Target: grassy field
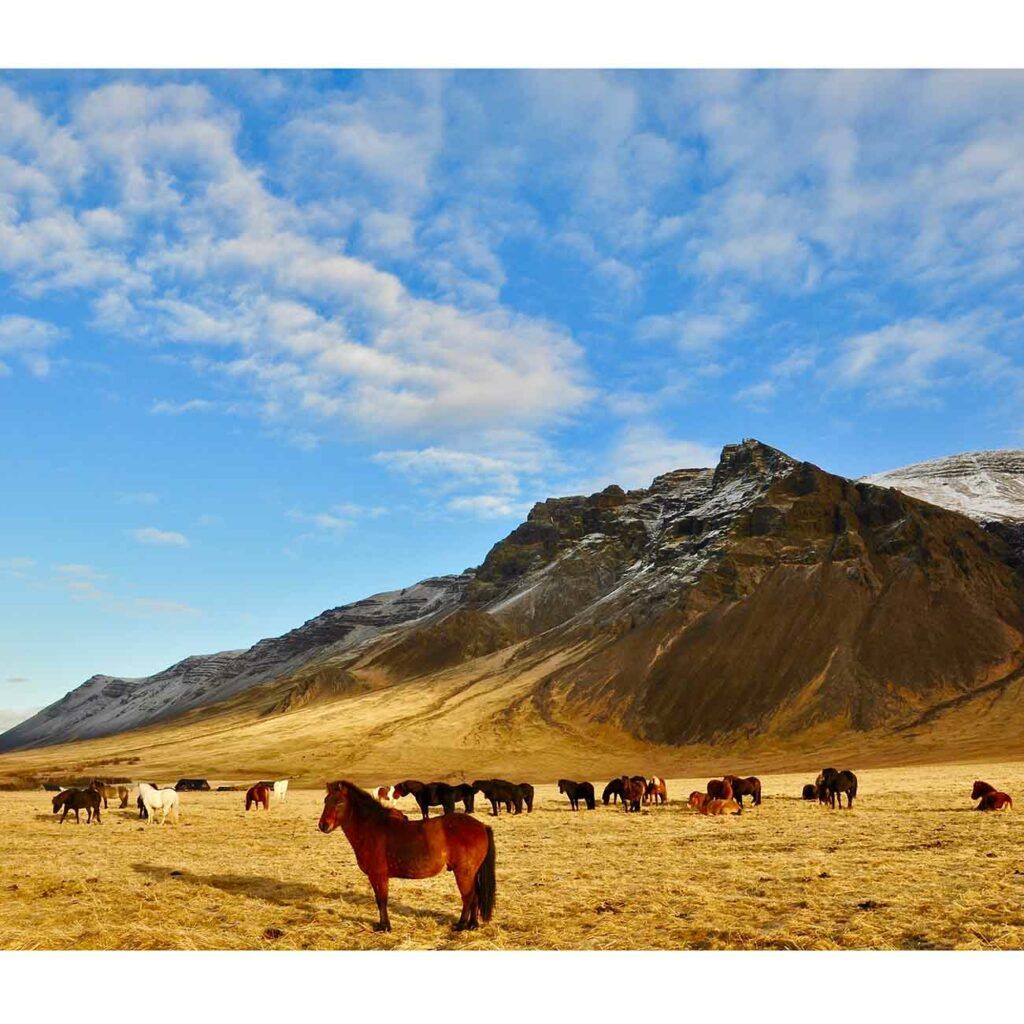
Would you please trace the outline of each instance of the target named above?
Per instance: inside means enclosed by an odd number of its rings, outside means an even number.
[[[147,827],[132,810],[107,810],[100,826],[58,825],[44,792],[0,793],[0,947],[11,949],[485,948],[490,949],[834,949],[1024,948],[1024,819],[1015,814],[974,814],[968,795],[973,779],[982,777],[1013,793],[1024,794],[1024,762],[881,769],[859,771],[861,796],[851,812],[831,811],[796,799],[806,775],[764,776],[765,804],[736,818],[705,818],[683,807],[684,798],[707,779],[671,779],[669,806],[630,816],[611,806],[573,815],[553,785],[539,785],[534,814],[493,819],[498,855],[498,902],[494,921],[474,934],[451,932],[460,905],[451,876],[391,883],[392,934],[376,935],[373,897],[342,832],[322,836],[316,830],[323,792],[298,789],[268,813],[244,813],[242,793],[182,794],[182,824]]]

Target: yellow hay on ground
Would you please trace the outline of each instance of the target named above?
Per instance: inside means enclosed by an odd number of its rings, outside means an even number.
[[[131,810],[108,809],[100,826],[57,825],[44,792],[0,793],[0,946],[13,949],[462,948],[535,949],[767,948],[1024,948],[1024,815],[975,813],[967,796],[976,777],[1024,797],[1024,763],[869,769],[859,772],[861,795],[852,812],[833,812],[798,799],[806,775],[764,775],[765,805],[735,818],[706,818],[684,808],[683,800],[707,778],[669,779],[670,805],[630,816],[613,806],[573,815],[553,784],[538,785],[534,814],[492,819],[498,856],[498,902],[494,922],[475,933],[452,933],[460,902],[451,876],[391,883],[392,935],[380,936],[371,930],[376,914],[370,889],[340,831],[326,837],[315,831],[323,792],[295,790],[268,812],[245,812],[242,793],[182,793],[182,825],[148,826]]]

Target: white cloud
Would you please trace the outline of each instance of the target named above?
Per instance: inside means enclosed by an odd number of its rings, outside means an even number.
[[[216,408],[216,403],[203,399],[192,399],[179,402],[164,400],[154,402],[150,409],[150,413],[176,416],[191,412],[209,411]]]
[[[55,325],[26,316],[16,315],[0,316],[0,354],[15,355],[32,374],[38,377],[46,377],[50,370],[50,361],[45,352],[60,338],[62,332]]]
[[[480,494],[469,496],[461,496],[450,499],[447,506],[451,511],[469,513],[483,519],[490,519],[507,518],[522,515],[528,507],[520,503],[510,501],[508,497],[501,495]]]
[[[99,580],[105,578],[104,574],[99,573],[95,568],[90,565],[82,563],[65,563],[54,566],[54,572],[63,577],[69,577],[82,580]]]
[[[743,388],[734,395],[736,400],[755,409],[763,409],[770,400],[776,396],[778,388],[774,382],[765,380]]]
[[[154,527],[146,527],[132,530],[130,535],[138,542],[151,545],[179,547],[183,548],[191,546],[188,538],[179,532],[162,530]]]
[[[649,486],[654,477],[675,469],[708,467],[718,464],[719,450],[698,442],[671,437],[661,428],[652,424],[635,424],[624,427],[611,447],[608,458],[608,481],[617,483],[627,489]]]
[[[0,732],[4,732],[10,729],[31,717],[38,712],[40,708],[17,709],[0,707]]]
[[[156,492],[148,491],[142,491],[140,492],[126,492],[119,495],[117,499],[120,504],[129,505],[153,505],[159,503],[159,496]]]

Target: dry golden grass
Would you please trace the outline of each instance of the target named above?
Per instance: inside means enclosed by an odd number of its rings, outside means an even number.
[[[515,949],[786,948],[1024,948],[1024,820],[1016,814],[976,814],[966,796],[975,777],[1024,795],[1024,763],[1004,763],[859,770],[861,796],[851,812],[832,811],[796,799],[806,775],[764,775],[765,803],[737,818],[704,818],[685,809],[682,800],[707,779],[670,779],[670,806],[628,816],[612,806],[574,815],[552,785],[539,786],[534,814],[492,819],[498,851],[498,902],[494,922],[473,934],[452,933],[459,900],[451,876],[391,883],[392,935],[380,936],[370,930],[376,915],[370,890],[342,833],[323,836],[314,829],[323,799],[319,790],[293,791],[269,813],[243,812],[243,793],[182,794],[182,824],[148,827],[130,810],[108,810],[101,826],[58,825],[44,792],[0,793],[0,947],[21,949],[480,948]]]

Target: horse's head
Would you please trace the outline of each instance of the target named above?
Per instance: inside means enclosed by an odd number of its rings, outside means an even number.
[[[329,789],[325,798],[323,811],[318,824],[318,829],[326,835],[339,826],[348,806],[349,798],[347,783],[342,782],[331,784],[337,788]]]
[[[980,780],[976,780],[973,785],[971,799],[977,799],[994,790],[992,786],[986,782]]]
[[[52,799],[53,813],[57,813],[65,797],[65,792],[57,793]]]
[[[486,780],[475,780],[472,784],[473,791],[486,795],[489,785]]]

